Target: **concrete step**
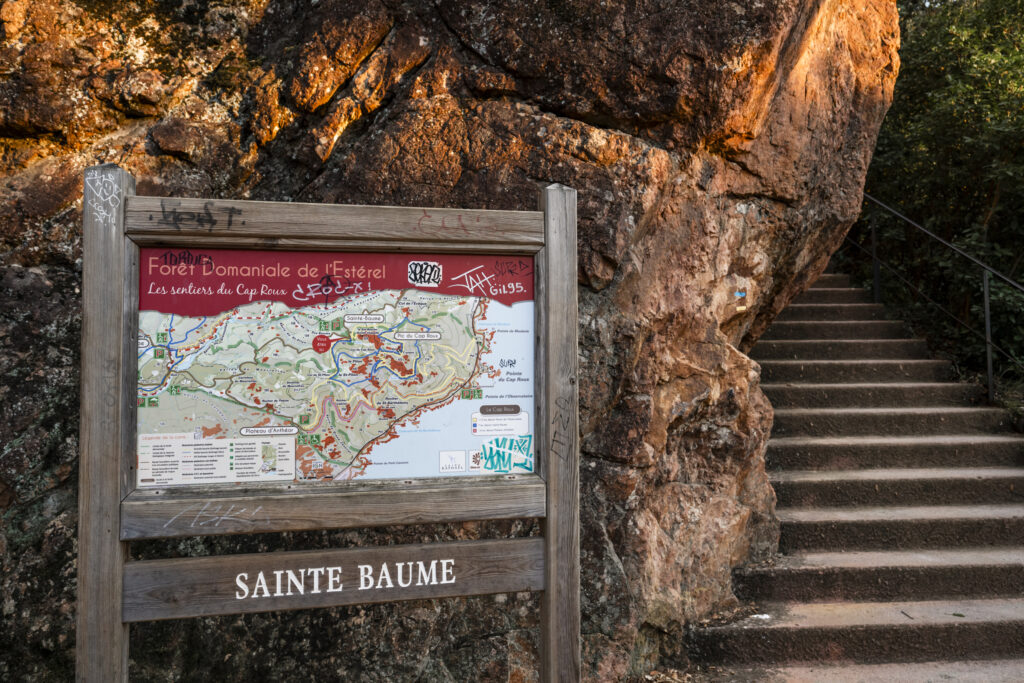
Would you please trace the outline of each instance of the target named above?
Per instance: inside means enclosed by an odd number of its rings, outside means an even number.
[[[798,663],[781,666],[710,667],[700,672],[698,680],[708,683],[931,683],[945,682],[966,683],[1019,683],[1024,680],[1024,659],[989,659],[985,660],[913,662],[874,664],[824,664],[816,662]]]
[[[703,662],[756,663],[806,661],[831,662],[854,660],[859,663],[927,661],[943,658],[976,659],[1020,656],[1024,651],[1024,599],[985,599],[899,602],[767,603],[760,606],[757,613],[733,623],[696,629],[690,635],[691,652],[699,653]]]
[[[761,341],[794,339],[799,340],[822,339],[903,339],[909,337],[904,323],[897,321],[879,320],[776,320],[761,337]]]
[[[981,680],[1024,680],[1024,435],[1015,434],[1006,411],[984,407],[981,387],[953,382],[950,364],[929,359],[924,341],[908,339],[902,323],[889,321],[867,291],[849,287],[845,276],[824,275],[781,314],[751,353],[761,365],[763,389],[777,409],[767,460],[778,503],[781,558],[734,572],[734,587],[739,598],[761,602],[758,612],[733,623],[694,629],[689,634],[689,653],[706,664],[728,663],[707,680],[872,680],[957,680],[982,670]]]
[[[766,360],[760,363],[762,371],[762,381],[769,383],[795,382],[804,383],[883,382],[939,382],[953,380],[952,366],[948,361],[933,360]]]
[[[981,403],[984,398],[984,389],[978,385],[966,383],[899,383],[791,384],[768,383],[760,386],[775,408],[824,407],[859,407],[964,406]]]
[[[812,550],[881,550],[923,548],[1019,545],[1024,537],[1024,504],[1009,505],[976,505],[960,506],[950,505],[901,507],[889,506],[867,507],[787,508],[776,510],[781,524],[780,550],[784,553]]]
[[[881,304],[865,303],[841,304],[828,303],[824,304],[805,304],[797,302],[789,304],[779,315],[775,321],[836,321],[883,320],[888,318],[885,309]]]
[[[1024,504],[1024,467],[1014,468],[912,468],[833,471],[783,471],[769,473],[780,508],[867,505],[913,505],[946,504],[952,505],[1018,503]]]
[[[773,563],[739,569],[734,574],[734,588],[739,598],[746,600],[808,602],[947,599],[961,597],[1005,597],[1018,595],[1024,583],[1024,546],[1004,548],[979,548],[906,551],[821,552],[800,553],[776,558]]]
[[[988,434],[1012,430],[1012,419],[1006,411],[998,408],[970,407],[913,407],[909,408],[781,408],[776,410],[771,437],[802,436],[908,435],[962,434]]]
[[[845,274],[829,273],[823,273],[811,286],[811,288],[849,288],[851,285],[850,280],[850,276]]]
[[[870,292],[861,288],[824,288],[812,288],[805,291],[793,299],[794,304],[835,304],[858,303],[872,303]]]
[[[877,359],[928,359],[929,355],[927,344],[923,339],[889,339],[877,340],[856,339],[852,340],[775,340],[761,341],[752,349],[751,356],[754,360],[844,360]]]
[[[1001,467],[1024,466],[1024,436],[1007,434],[1001,435],[880,436],[827,437],[772,437],[768,443],[767,458],[768,468],[775,470],[798,469],[836,470],[841,469],[865,469],[885,467]]]

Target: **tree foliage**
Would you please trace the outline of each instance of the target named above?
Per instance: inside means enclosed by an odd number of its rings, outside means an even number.
[[[901,4],[901,68],[892,106],[884,122],[865,190],[1016,281],[1024,280],[1024,25],[1024,0],[904,0]],[[983,368],[984,343],[923,300],[928,296],[979,332],[983,332],[982,270],[886,212],[866,202],[864,214],[850,237],[866,248],[870,243],[870,227],[878,230],[879,254],[922,294],[917,294],[892,274],[884,277],[886,301],[895,303],[924,327],[935,347],[944,348],[971,370]],[[993,336],[996,343],[1024,361],[1024,295],[995,278],[992,283]],[[862,276],[870,270],[861,250],[847,250]],[[1024,378],[1023,369],[1003,360],[1002,370]]]

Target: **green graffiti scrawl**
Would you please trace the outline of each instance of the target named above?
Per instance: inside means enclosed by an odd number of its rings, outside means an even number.
[[[485,470],[497,473],[511,473],[513,469],[532,473],[534,469],[534,461],[532,447],[532,434],[512,437],[498,437],[482,445],[482,465]]]

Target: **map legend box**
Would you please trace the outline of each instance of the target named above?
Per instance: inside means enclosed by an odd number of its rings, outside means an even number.
[[[138,437],[137,483],[139,487],[152,487],[207,483],[224,483],[266,481],[291,481],[294,477],[295,437],[276,437],[197,439],[194,433],[144,434]]]
[[[491,436],[524,435],[530,433],[529,422],[529,417],[527,413],[521,412],[517,414],[495,414],[473,413],[472,418],[472,431],[475,436]]]

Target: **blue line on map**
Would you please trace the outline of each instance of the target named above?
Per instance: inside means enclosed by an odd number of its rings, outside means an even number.
[[[415,341],[414,345],[417,351],[417,356],[414,361],[414,365],[411,376],[401,376],[389,367],[385,367],[385,369],[399,379],[413,379],[418,373],[418,362],[422,355],[422,352],[419,347],[419,341]],[[430,328],[422,324],[412,323],[407,317],[385,332],[389,332],[406,322],[410,324],[421,328],[426,331],[430,331]],[[398,353],[403,353],[405,345],[399,341],[399,349]],[[379,361],[376,362],[373,371],[375,371]]]
[[[339,339],[332,346],[332,357],[338,371],[328,379],[349,387],[369,381],[369,377],[351,383],[347,383],[337,378],[340,373],[339,358],[343,356],[350,360],[361,360],[377,354],[378,349],[361,356],[352,356],[340,351],[335,355],[333,346],[343,342],[353,343],[351,339],[347,340]],[[396,377],[404,380],[414,378],[418,373],[418,362],[422,356],[418,340],[414,344],[417,354],[411,376],[401,376],[389,367],[383,368]],[[430,328],[422,324],[414,323],[406,317],[380,334],[382,335],[392,331],[406,323],[419,327],[426,331],[430,331]],[[376,373],[380,365],[381,360],[375,360],[370,370],[370,376]],[[405,345],[398,340],[399,348],[397,353],[403,353]],[[396,353],[389,349],[388,353]]]
[[[350,360],[361,360],[368,357],[373,355],[377,352],[375,351],[366,354],[362,356],[353,356],[346,354],[342,352],[339,352],[338,355],[339,356],[343,355]],[[335,357],[335,361],[337,364],[337,357]]]
[[[204,316],[198,324],[187,332],[186,333],[184,338],[179,342],[174,343],[181,343],[185,342],[190,334],[204,325],[207,319],[208,318]]]
[[[354,386],[362,383],[369,382],[369,378],[352,382],[353,383],[348,383],[341,380],[335,379],[337,372],[336,375],[331,377],[330,379],[346,387],[346,388]]]
[[[394,325],[390,328],[384,331],[382,334],[393,331],[394,330],[401,325],[406,322],[410,322],[412,324],[406,316],[405,318]]]

